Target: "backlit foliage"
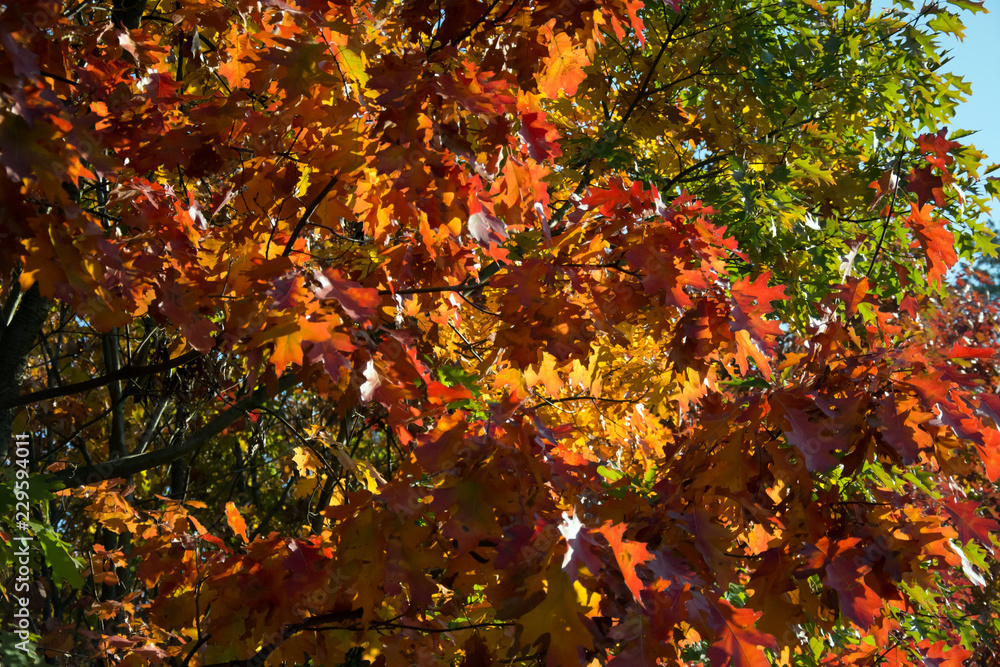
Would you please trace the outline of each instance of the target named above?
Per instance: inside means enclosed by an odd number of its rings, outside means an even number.
[[[1000,458],[996,306],[950,277],[957,262],[992,253],[985,157],[947,124],[969,86],[942,66],[940,35],[957,34],[982,3],[954,0],[880,11],[855,0],[472,0],[352,2],[348,0],[28,0],[0,3],[0,251],[6,331],[37,332],[20,392],[11,370],[0,409],[20,409],[12,429],[33,435],[32,531],[39,537],[31,625],[40,652],[56,664],[187,665],[678,665],[992,665],[999,649],[1000,570],[992,561]],[[3,562],[13,563],[12,524],[3,526]],[[45,310],[40,327],[25,326],[29,303]],[[0,373],[10,364],[15,346],[0,351]]]

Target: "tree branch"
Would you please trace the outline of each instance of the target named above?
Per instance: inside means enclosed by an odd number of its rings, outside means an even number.
[[[285,627],[279,642],[267,643],[252,656],[243,660],[235,660],[207,665],[203,667],[255,667],[264,665],[267,659],[278,647],[282,643],[296,633],[317,626],[333,623],[341,623],[358,619],[362,617],[362,609],[355,609],[344,612],[332,612],[314,616],[300,623],[292,624]]]
[[[108,383],[112,414],[112,423],[109,444],[109,451],[112,458],[118,458],[127,455],[125,432],[124,403],[120,379]],[[102,335],[105,369],[109,375],[120,371],[118,328],[114,327],[109,332]]]
[[[334,175],[309,205],[294,228],[282,254],[286,257],[289,255],[297,238],[307,223],[309,219],[336,184],[338,178]]]
[[[419,288],[407,288],[395,290],[379,290],[378,294],[383,296],[388,295],[408,295],[415,294],[455,292],[461,294],[475,291],[487,285],[490,279],[495,271],[487,277],[482,279],[478,282],[451,286],[427,287]],[[498,264],[497,270],[503,266]]]
[[[0,411],[63,396],[84,392],[116,382],[129,379],[133,379],[157,373],[184,365],[201,357],[203,353],[195,351],[190,351],[180,356],[157,364],[136,367],[127,365],[119,370],[97,378],[68,385],[48,389],[0,400]]]
[[[883,245],[892,217],[894,214],[894,208],[900,186],[899,179],[900,181],[901,163],[905,149],[905,141],[897,157],[894,167],[895,179],[891,201],[886,213],[884,225],[865,277],[869,277],[876,263]]]
[[[339,625],[346,621],[359,619],[362,615],[362,609],[356,609],[345,612],[333,612],[314,616],[302,622],[286,626],[282,634],[281,642],[264,645],[257,653],[246,659],[211,664],[203,667],[247,667],[263,665],[267,659],[278,647],[283,642],[299,632],[306,631],[340,630],[357,631],[361,627],[354,625]],[[396,623],[394,619],[383,621],[375,621],[368,624],[368,629],[400,629],[432,634],[436,634],[491,627],[506,627],[515,624],[511,621],[506,621],[471,623],[455,627],[435,628]]]
[[[266,387],[262,386],[248,396],[221,413],[178,445],[140,454],[136,454],[90,466],[64,470],[55,475],[55,479],[62,482],[67,488],[90,484],[109,479],[124,477],[167,464],[195,451],[245,415],[247,411],[261,407],[269,398]],[[277,396],[298,384],[302,381],[292,374],[281,377],[278,381]]]

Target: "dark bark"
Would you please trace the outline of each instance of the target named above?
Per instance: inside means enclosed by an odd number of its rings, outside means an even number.
[[[112,381],[108,386],[111,403],[112,424],[109,445],[109,451],[112,458],[119,458],[127,454],[124,412],[124,399],[120,381]],[[120,371],[119,345],[118,328],[116,327],[102,337],[105,367],[107,374],[112,376]]]
[[[125,27],[129,29],[135,29],[139,28],[147,2],[147,0],[114,0],[112,11],[112,20],[117,28]]]
[[[169,497],[178,500],[183,500],[186,492],[187,478],[187,469],[183,457],[172,461],[170,468],[170,492]]]
[[[20,393],[29,354],[35,343],[48,313],[48,302],[41,296],[37,282],[22,295],[18,292],[20,299],[9,325],[4,328],[0,343],[0,403],[16,398]],[[16,411],[15,407],[0,408],[0,462],[6,458],[12,434],[12,427]],[[17,298],[12,292],[11,300]],[[10,307],[5,307],[5,312],[9,312]]]
[[[313,534],[319,534],[326,519],[322,512],[329,505],[338,478],[331,472],[327,474],[316,506],[316,510],[312,517],[310,527]]]

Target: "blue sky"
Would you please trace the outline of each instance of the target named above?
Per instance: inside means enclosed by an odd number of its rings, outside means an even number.
[[[988,156],[986,164],[1000,162],[1000,84],[1000,0],[986,0],[984,7],[992,12],[990,14],[961,12],[966,28],[964,40],[960,42],[950,36],[941,39],[942,47],[951,49],[953,60],[944,67],[971,82],[973,93],[969,100],[958,107],[954,128],[980,130],[977,134],[964,140],[972,143]]]
[[[942,35],[939,42],[942,48],[950,51],[949,55],[953,59],[943,67],[972,84],[972,95],[958,107],[955,119],[949,130],[961,129],[976,130],[976,134],[963,139],[963,143],[970,143],[987,155],[984,165],[1000,162],[1000,52],[1000,0],[985,0],[984,6],[990,13],[977,13],[961,10],[959,14],[966,26],[964,37],[961,41],[950,35]],[[890,6],[892,0],[874,0],[873,13]],[[1000,201],[994,200],[993,218],[1000,217]],[[918,11],[922,0],[915,0],[914,4]]]
[[[990,13],[961,11],[960,15],[966,27],[962,41],[950,35],[943,35],[939,42],[942,48],[949,50],[952,60],[944,66],[946,70],[958,75],[971,84],[973,94],[958,106],[951,130],[959,129],[976,130],[976,134],[963,139],[963,143],[970,143],[986,154],[982,171],[990,164],[1000,163],[1000,52],[1000,0],[985,0],[984,7]],[[995,220],[1000,219],[1000,200],[993,198],[991,218]],[[873,12],[891,5],[891,0],[873,0]],[[915,6],[919,8],[922,0],[915,0]]]

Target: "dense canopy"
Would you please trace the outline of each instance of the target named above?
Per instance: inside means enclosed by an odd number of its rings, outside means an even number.
[[[0,3],[0,433],[3,589],[3,665],[33,664],[28,645],[52,665],[212,665],[614,665],[934,665],[993,664],[1000,651],[1000,568],[994,559],[999,473],[998,305],[969,289],[957,266],[996,249],[985,220],[994,187],[985,158],[950,121],[969,84],[949,73],[940,37],[959,34],[983,3],[960,0],[874,9],[870,0],[288,0],[24,0]],[[30,576],[17,568],[30,535]]]

